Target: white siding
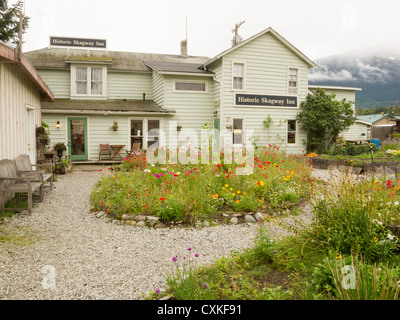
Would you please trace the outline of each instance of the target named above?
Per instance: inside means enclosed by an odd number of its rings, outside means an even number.
[[[306,137],[305,132],[297,127],[296,144],[286,144],[287,128],[286,120],[294,120],[300,108],[247,107],[234,107],[234,92],[240,93],[274,95],[288,96],[288,67],[294,67],[299,69],[299,81],[298,106],[304,101],[308,91],[308,65],[279,41],[270,34],[265,34],[225,55],[222,59],[223,97],[222,105],[221,130],[235,118],[244,119],[244,129],[254,129],[254,135],[259,138],[257,144],[265,146],[268,142],[268,134],[262,122],[270,115],[273,121],[269,134],[269,142],[286,149],[288,153],[302,153],[305,147],[303,141]],[[245,90],[237,91],[232,91],[232,66],[233,62],[245,63]],[[218,67],[212,66],[209,70],[214,71]]]
[[[27,107],[33,107],[33,112],[34,128],[41,126],[41,106],[40,93],[38,89],[26,75],[16,64],[0,62],[0,159],[13,159],[21,154],[28,154],[27,117]],[[30,146],[33,148],[36,150],[36,146]]]
[[[47,85],[53,93],[55,99],[69,99],[71,95],[70,84],[70,70],[58,70],[42,69],[38,69],[38,72]]]
[[[158,104],[159,106],[164,107],[165,103],[165,84],[164,77],[157,73],[158,72],[153,71],[152,78],[152,93],[154,102]]]
[[[146,100],[153,100],[152,77],[152,73],[137,73],[117,72],[113,72],[109,71],[107,77],[107,91],[108,99],[128,99],[141,100],[144,92],[146,95]]]

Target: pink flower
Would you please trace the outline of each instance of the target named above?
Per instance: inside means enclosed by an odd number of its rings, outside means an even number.
[[[159,294],[160,293],[160,289],[158,287],[155,291],[156,294]]]
[[[196,258],[200,256],[199,255],[198,253],[194,253],[196,254],[194,255]]]
[[[172,261],[175,262],[177,261],[177,257],[176,256],[172,258]]]

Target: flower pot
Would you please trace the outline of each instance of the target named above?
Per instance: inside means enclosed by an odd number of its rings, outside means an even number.
[[[57,155],[60,159],[63,155],[63,150],[61,149],[57,149]]]

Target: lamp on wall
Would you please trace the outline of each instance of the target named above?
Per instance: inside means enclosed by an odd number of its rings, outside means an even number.
[[[61,126],[59,121],[57,121],[56,126],[56,128],[60,128],[60,126]]]

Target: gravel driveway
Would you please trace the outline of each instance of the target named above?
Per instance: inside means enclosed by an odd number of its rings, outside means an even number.
[[[89,196],[93,186],[104,172],[78,170],[58,178],[54,189],[46,194],[44,201],[36,206],[31,215],[21,214],[9,219],[4,225],[0,225],[0,234],[12,235],[13,242],[0,243],[0,299],[120,299],[140,299],[149,292],[165,285],[164,274],[173,267],[172,256],[182,257],[188,253],[187,247],[191,247],[201,255],[198,259],[199,264],[208,264],[225,255],[229,255],[232,250],[240,250],[253,244],[253,239],[257,232],[257,226],[248,224],[217,226],[200,229],[191,228],[155,229],[113,224],[104,219],[99,219],[90,211]],[[287,232],[278,226],[270,225],[273,235],[279,236]]]

